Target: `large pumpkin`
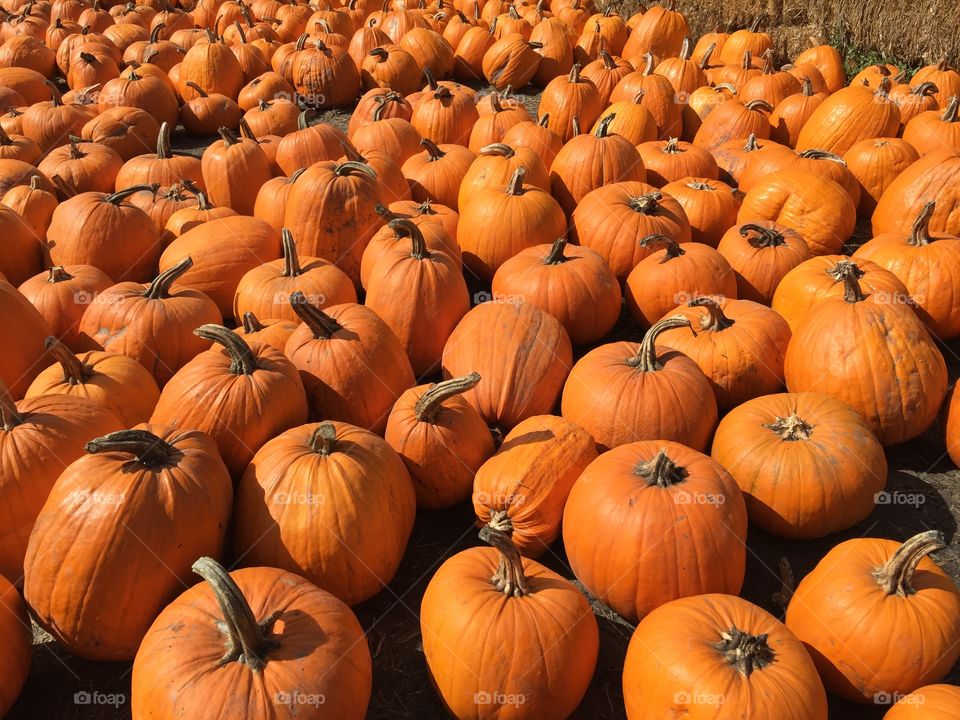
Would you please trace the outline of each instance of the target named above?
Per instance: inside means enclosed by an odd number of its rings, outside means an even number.
[[[687,716],[705,720],[719,720],[735,717],[776,718],[780,720],[827,720],[827,699],[816,669],[802,644],[790,629],[763,609],[743,599],[729,595],[710,594],[697,597],[680,599],[658,608],[639,624],[629,644],[623,670],[623,689],[627,720],[643,720],[656,717]]]
[[[898,696],[943,678],[960,656],[960,591],[952,580],[928,555],[945,547],[943,535],[934,529],[916,535],[902,543],[890,539],[862,538],[849,540],[833,547],[797,587],[787,608],[786,625],[804,642],[829,692],[858,703],[874,703],[880,695]]]
[[[339,421],[297,426],[273,438],[258,451],[239,483],[234,521],[233,548],[245,565],[277,567],[299,574],[352,606],[372,597],[391,581],[401,560],[413,526],[416,505],[414,489],[404,464],[397,453],[381,438],[363,429]]]
[[[463,395],[469,403],[477,408],[487,423],[512,428],[528,417],[550,413],[555,405],[572,362],[572,349],[568,335],[559,321],[533,305],[521,302],[495,301],[477,305],[467,313],[450,336],[444,349],[441,364],[444,378],[462,376],[470,372],[478,372],[485,381]]]
[[[942,355],[923,324],[909,306],[878,294],[869,296],[863,292],[853,268],[843,270],[844,296],[829,297],[816,304],[799,324],[789,344],[785,360],[785,379],[790,392],[818,391],[836,397],[864,415],[871,429],[884,445],[898,444],[924,433],[934,422],[947,390],[946,366]]]
[[[227,720],[256,714],[261,708],[270,707],[275,720],[325,720],[329,718],[363,720],[371,694],[372,672],[370,653],[362,628],[353,613],[340,601],[297,575],[273,568],[240,569],[230,574],[210,557],[196,560],[192,570],[207,581],[191,587],[164,608],[148,631],[133,663],[131,709],[134,720],[170,720],[181,717]],[[195,693],[182,690],[187,681]],[[189,668],[189,679],[182,674]]]
[[[888,186],[880,197],[871,219],[874,236],[882,234],[893,233],[905,236],[911,231],[914,221],[928,202],[936,202],[936,208],[929,225],[931,232],[943,232],[956,236],[960,235],[960,214],[957,210],[960,205],[960,149],[944,149],[924,156],[904,169]]]
[[[592,678],[598,653],[599,636],[595,618],[585,598],[569,581],[533,560],[522,558],[505,532],[485,527],[480,535],[495,548],[470,548],[446,560],[429,581],[420,608],[420,626],[427,669],[444,705],[458,720],[491,720],[508,717],[531,717],[564,720],[576,710]]]
[[[875,508],[877,497],[886,484],[887,464],[882,448],[861,416],[841,401],[818,392],[776,394],[752,399],[735,408],[720,422],[713,440],[711,456],[729,471],[744,492],[748,514],[752,523],[772,534],[793,539],[817,538],[846,529],[866,518]]]
[[[571,489],[583,470],[597,458],[596,444],[590,434],[574,423],[553,415],[530,417],[513,428],[504,438],[501,447],[477,471],[473,486],[473,506],[479,522],[506,533],[524,557],[539,557],[560,535],[560,526],[564,507]]]
[[[859,181],[861,190],[858,211],[862,217],[870,217],[876,208],[879,200],[892,182],[908,167],[919,159],[919,155],[910,144],[899,138],[880,138],[861,141],[850,148],[843,157],[849,170]]]
[[[0,576],[0,632],[5,639],[2,661],[5,671],[3,680],[0,684],[0,716],[5,716],[14,704],[27,679],[31,660],[32,636],[30,621],[25,604],[16,588],[4,577]]]
[[[69,465],[60,475],[38,517],[26,552],[24,595],[38,623],[74,654],[90,660],[132,660],[147,630],[166,603],[190,580],[190,565],[197,556],[221,553],[233,495],[230,478],[213,441],[202,432],[139,424],[135,429],[111,433],[86,443],[86,454]]]
[[[214,342],[214,346],[190,360],[165,385],[149,422],[202,430],[213,438],[232,476],[239,478],[259,447],[282,431],[305,422],[307,418],[307,405],[302,382],[295,367],[281,352],[268,345],[249,345],[238,335],[219,325],[202,325],[193,332],[202,339]]]
[[[796,149],[800,151],[815,149],[830,152],[841,156],[858,142],[866,139],[897,136],[900,123],[899,107],[886,96],[890,86],[888,79],[877,90],[861,85],[853,85],[833,93],[809,117],[798,135]]]
[[[709,380],[695,362],[679,352],[662,347],[657,351],[655,344],[659,333],[672,328],[691,328],[690,320],[684,316],[662,318],[647,331],[641,343],[619,342],[605,344],[589,352],[575,364],[564,386],[561,406],[563,417],[585,428],[594,438],[599,446],[606,449],[634,441],[663,439],[682,443],[696,449],[705,450],[717,420],[717,405]]]
[[[592,594],[629,621],[636,621],[670,600],[713,592],[739,594],[745,573],[747,515],[741,491],[732,477],[716,461],[683,445],[665,440],[651,440],[626,444],[606,452],[588,466],[573,486],[563,514],[563,537],[568,559],[576,576]],[[660,578],[654,583],[649,581],[650,576]]]

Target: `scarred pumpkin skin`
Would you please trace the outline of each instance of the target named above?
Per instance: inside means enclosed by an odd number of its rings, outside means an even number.
[[[624,664],[623,689],[628,720],[687,716],[701,720],[725,720],[732,717],[776,718],[780,720],[827,720],[827,696],[812,662],[794,633],[766,611],[747,601],[731,595],[709,594],[673,601],[655,610],[640,623],[631,639]]]
[[[903,543],[881,538],[857,538],[836,545],[798,585],[787,609],[786,624],[804,642],[829,692],[855,702],[871,704],[881,692],[890,696],[906,694],[943,678],[960,656],[960,589],[927,554],[945,548],[944,538],[937,530],[925,531]]]
[[[818,538],[850,527],[866,518],[875,509],[876,495],[884,489],[887,475],[887,464],[882,448],[861,416],[841,401],[819,392],[770,394],[750,400],[734,409],[720,422],[713,440],[711,456],[729,471],[743,491],[751,523],[775,535],[795,539]]]
[[[165,604],[190,580],[190,563],[203,554],[220,554],[233,497],[231,480],[212,439],[203,432],[143,424],[131,430],[104,436],[87,443],[87,452],[62,472],[38,517],[26,551],[24,594],[39,624],[76,655],[93,660],[132,660],[145,633]]]
[[[714,592],[739,593],[745,573],[747,515],[741,491],[727,471],[712,459],[678,443],[662,440],[652,440],[626,444],[603,454],[583,471],[570,493],[563,515],[563,537],[568,559],[578,579],[595,596],[629,621],[641,619],[657,607],[677,598]],[[649,577],[658,577],[657,583],[650,583]]]
[[[524,557],[539,557],[559,535],[563,509],[571,488],[581,473],[597,456],[595,441],[584,429],[558,416],[544,415],[526,419],[511,430],[496,453],[481,466],[476,475],[473,488],[473,505],[479,523],[506,526],[514,544]]]
[[[598,627],[586,599],[570,582],[533,560],[523,558],[506,542],[494,548],[470,548],[446,560],[429,582],[420,607],[420,624],[427,669],[445,707],[454,717],[481,720],[518,720],[529,717],[563,720],[573,713],[586,691],[595,668],[598,651]]]
[[[895,233],[905,236],[909,233],[916,218],[928,201],[936,202],[936,210],[930,220],[930,232],[960,235],[960,214],[957,210],[960,199],[960,149],[945,149],[924,156],[904,169],[887,187],[879,199],[871,220],[874,236],[889,233]]]
[[[952,685],[942,684],[935,684],[922,687],[899,699],[896,703],[884,716],[883,720],[956,720],[960,715],[960,688]]]
[[[3,666],[5,670],[0,687],[0,716],[5,716],[15,702],[26,681],[31,662],[32,640],[30,621],[25,604],[19,593],[7,578],[0,576],[0,633],[5,640],[2,655]]]
[[[366,430],[341,422],[300,425],[283,433],[266,443],[253,459],[238,486],[233,539],[234,550],[244,565],[279,567],[297,573],[352,606],[378,593],[394,577],[412,530],[416,506],[414,487],[400,457],[383,439]]]
[[[174,720],[187,717],[197,720],[227,720],[255,716],[268,708],[274,720],[363,720],[371,695],[372,667],[369,648],[358,620],[345,604],[297,575],[274,568],[243,568],[230,573],[236,593],[214,591],[211,580],[226,591],[225,570],[210,572],[209,557],[196,562],[194,569],[207,580],[191,587],[164,608],[147,633],[133,664],[131,707],[134,720]],[[256,622],[253,627],[237,622],[245,609]],[[227,601],[233,621],[229,623],[221,601]],[[245,642],[245,654],[237,647]],[[238,634],[231,644],[231,632]],[[225,649],[230,660],[224,661]]]
[[[487,423],[512,428],[528,417],[550,413],[554,408],[572,363],[572,348],[568,335],[558,320],[530,304],[495,300],[476,306],[467,313],[450,336],[444,349],[441,364],[444,379],[477,371],[486,381],[464,394],[465,399],[479,411]]]
[[[884,446],[901,443],[926,431],[934,422],[947,390],[947,376],[944,358],[921,322],[910,307],[880,295],[864,294],[853,269],[849,267],[844,273],[845,295],[827,298],[816,304],[798,326],[788,346],[784,367],[787,388],[792,392],[818,391],[840,399],[862,414]]]

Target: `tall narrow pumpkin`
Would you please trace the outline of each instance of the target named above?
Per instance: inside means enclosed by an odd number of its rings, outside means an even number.
[[[222,142],[215,142],[208,146],[202,157],[202,170],[209,197],[215,204],[231,208],[241,215],[252,215],[257,194],[261,186],[274,175],[268,158],[256,140],[238,136],[230,129],[221,126],[219,132]]]

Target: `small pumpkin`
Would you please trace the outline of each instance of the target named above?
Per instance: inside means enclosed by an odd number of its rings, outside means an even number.
[[[662,187],[667,184],[691,177],[702,177],[719,181],[720,171],[714,158],[707,150],[676,138],[670,138],[667,142],[657,141],[642,143],[636,147],[645,167],[648,182],[656,187]]]
[[[54,266],[24,282],[19,289],[20,293],[30,301],[48,324],[53,334],[73,350],[80,350],[78,325],[87,305],[94,301],[97,295],[114,284],[108,276],[93,266],[85,265]]]
[[[731,187],[722,181],[703,177],[688,177],[662,186],[663,195],[673,197],[682,207],[690,226],[692,241],[716,247],[727,230],[735,225],[740,205],[740,199]]]
[[[159,138],[160,127],[155,118],[145,111],[138,108],[116,107],[107,109],[87,122],[82,128],[80,136],[88,141],[110,147],[126,162],[140,154],[144,147],[155,147]]]
[[[814,92],[810,77],[804,77],[800,90],[781,99],[775,106],[770,118],[771,131],[770,139],[788,147],[795,147],[801,130],[804,125],[813,113],[827,98],[828,94],[824,92]]]
[[[459,189],[465,175],[477,156],[464,145],[450,144],[438,145],[424,137],[420,143],[425,149],[405,160],[401,169],[410,186],[412,198],[420,203],[429,200],[438,202],[459,211]]]
[[[4,235],[7,239],[0,271],[11,280],[21,277],[25,280],[32,268],[39,273],[43,249],[42,240],[45,236],[54,212],[59,202],[54,192],[43,187],[40,175],[31,175],[29,184],[10,187],[0,198],[0,204],[12,210],[22,223],[18,222],[13,215],[3,212]],[[33,234],[32,241],[29,232],[24,232],[23,223]]]
[[[552,128],[565,143],[574,137],[573,119],[577,118],[582,127],[590,127],[598,120],[605,103],[597,87],[592,80],[581,75],[581,65],[575,63],[567,76],[559,76],[550,81],[544,89],[538,109],[539,114],[549,114],[552,121]]]
[[[919,155],[912,145],[899,138],[879,138],[864,140],[851,147],[843,157],[849,170],[860,184],[860,198],[858,206],[858,214],[862,217],[870,217],[876,208],[879,200],[887,188],[906,168],[919,159]]]
[[[205,185],[202,172],[201,160],[189,155],[173,155],[170,144],[170,134],[173,129],[170,124],[162,123],[157,141],[156,153],[140,154],[126,161],[117,174],[115,185],[117,191],[130,187],[140,185],[157,184],[161,187],[168,187],[189,179],[203,189]]]
[[[777,287],[784,276],[799,264],[814,257],[803,237],[792,229],[770,220],[757,223],[746,223],[734,226],[723,235],[717,248],[733,269],[737,280],[737,297],[770,306]]]
[[[725,143],[736,140],[746,140],[752,135],[761,140],[769,139],[772,131],[768,114],[773,111],[773,107],[763,100],[755,100],[745,103],[734,97],[716,106],[703,121],[693,140],[693,144],[712,152]]]

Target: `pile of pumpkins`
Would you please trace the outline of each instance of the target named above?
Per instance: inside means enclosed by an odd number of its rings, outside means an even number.
[[[364,718],[372,690],[372,658],[352,607],[379,593],[401,565],[418,509],[439,512],[471,500],[485,545],[446,558],[431,579],[421,606],[422,645],[432,684],[454,718],[566,718],[576,710],[593,676],[598,653],[598,623],[579,589],[535,560],[561,538],[574,575],[591,594],[637,628],[623,664],[626,717],[827,718],[827,692],[862,704],[897,700],[887,720],[958,715],[960,689],[937,684],[960,657],[960,589],[928,555],[946,547],[936,527],[904,541],[863,537],[836,545],[796,587],[783,622],[742,598],[748,524],[799,543],[847,529],[869,516],[888,476],[884,449],[927,433],[946,407],[947,452],[960,463],[960,397],[950,397],[941,342],[960,336],[960,72],[941,61],[907,78],[896,66],[872,65],[848,80],[838,51],[820,43],[778,68],[770,35],[757,26],[695,37],[671,2],[625,18],[581,0],[447,0],[251,1],[4,0],[0,33],[0,233],[0,487],[1,717],[14,703],[29,673],[30,617],[77,657],[132,662],[132,718]],[[181,124],[186,134],[213,136],[200,158],[171,151],[171,135]],[[346,131],[316,120],[319,109],[353,107]],[[512,93],[531,84],[543,89],[536,117]],[[623,313],[638,333],[628,342],[610,336]],[[873,237],[850,254],[857,221],[870,225]]]

